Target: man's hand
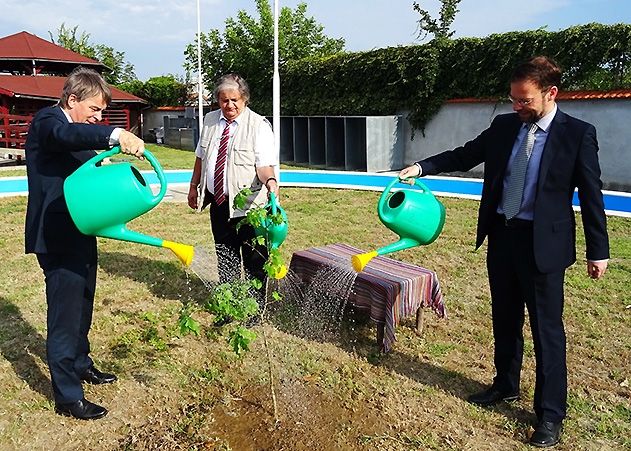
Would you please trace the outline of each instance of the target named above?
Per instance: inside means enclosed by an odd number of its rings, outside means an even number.
[[[399,179],[404,183],[412,185],[414,184],[414,180],[412,179],[420,176],[420,169],[418,165],[414,164],[403,169],[398,175]]]
[[[605,273],[607,269],[608,264],[608,260],[601,261],[596,261],[598,262],[590,261],[587,262],[587,272],[589,276],[593,279],[598,279],[602,277]]]
[[[190,183],[189,189],[188,198],[187,197],[189,207],[193,209],[197,209],[198,205],[198,193],[196,184]]]
[[[277,199],[279,199],[279,186],[276,180],[275,178],[271,179],[266,182],[266,186],[269,192],[270,193],[274,193]]]
[[[143,159],[144,147],[145,149],[144,141],[132,133],[122,129],[119,138],[119,143],[122,153],[135,156],[140,159]]]

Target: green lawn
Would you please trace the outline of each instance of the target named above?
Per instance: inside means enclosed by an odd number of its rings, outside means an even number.
[[[527,327],[521,402],[485,410],[466,403],[467,395],[489,383],[493,374],[490,305],[483,250],[473,250],[477,201],[443,198],[448,216],[443,233],[434,244],[404,251],[391,256],[433,269],[440,278],[450,318],[441,320],[427,311],[423,336],[417,337],[410,318],[397,329],[397,341],[392,352],[386,356],[376,353],[374,326],[360,317],[346,318],[337,334],[323,338],[308,335],[292,325],[291,317],[276,317],[254,328],[259,336],[243,359],[234,356],[207,314],[196,317],[205,326],[200,337],[178,335],[176,324],[181,304],[208,296],[207,289],[166,250],[104,239],[99,242],[100,268],[92,333],[92,354],[101,368],[117,372],[120,381],[110,386],[86,386],[86,397],[111,409],[104,420],[85,423],[54,415],[45,356],[45,307],[43,277],[34,256],[22,254],[26,198],[2,198],[0,232],[0,433],[0,449],[265,449],[436,450],[495,449],[525,450],[533,419],[534,361],[532,342]],[[568,336],[569,412],[560,450],[631,449],[631,296],[631,219],[610,217],[612,257],[605,279],[594,281],[586,277],[584,257],[567,271],[565,321]],[[287,262],[295,250],[342,241],[368,251],[397,239],[379,221],[374,209],[379,193],[347,190],[284,188],[281,201],[289,217],[289,236],[280,248]],[[164,202],[129,225],[133,230],[206,248],[212,247],[207,214],[193,214],[185,204]],[[192,152],[154,150],[164,168],[191,167]],[[269,374],[273,376],[280,423],[274,423]],[[585,254],[579,214],[578,221],[578,255]]]

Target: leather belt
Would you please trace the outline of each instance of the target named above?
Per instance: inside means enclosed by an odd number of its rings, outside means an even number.
[[[529,229],[533,227],[533,221],[516,218],[507,219],[504,215],[497,215],[498,219],[506,228],[519,229]]]

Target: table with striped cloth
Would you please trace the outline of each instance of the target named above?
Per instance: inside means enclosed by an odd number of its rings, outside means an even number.
[[[377,256],[370,261],[362,272],[357,274],[348,300],[353,306],[368,311],[372,320],[377,324],[377,341],[383,352],[388,352],[396,340],[395,329],[403,318],[416,314],[418,331],[420,332],[421,312],[422,307],[431,307],[439,317],[446,317],[446,311],[438,279],[434,272],[418,266],[381,256]],[[365,251],[340,243],[319,247],[315,247],[293,253],[289,269],[308,286],[314,276],[326,266],[339,267],[341,271],[354,271],[350,262],[351,256]]]

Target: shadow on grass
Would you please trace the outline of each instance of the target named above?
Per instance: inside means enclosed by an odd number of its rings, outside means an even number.
[[[22,380],[34,391],[39,393],[48,399],[53,400],[49,377],[41,371],[38,359],[46,364],[46,348],[45,339],[22,315],[18,306],[0,296],[0,351],[3,356],[12,366],[16,375]]]
[[[326,342],[336,344],[347,352],[356,354],[364,358],[373,365],[385,368],[426,386],[440,390],[465,401],[470,394],[484,390],[487,386],[459,372],[430,363],[418,357],[407,354],[402,350],[397,350],[401,345],[395,345],[395,349],[386,354],[380,353],[377,346],[376,335],[376,325],[365,313],[358,309],[348,308],[345,312],[342,320],[333,331],[329,329],[326,333],[312,333],[300,324],[292,323],[287,311],[278,310],[270,315],[272,324],[284,331],[298,337],[319,342]],[[535,418],[533,413],[513,403],[503,403],[486,409],[498,412],[509,418],[527,426],[534,422]]]
[[[127,278],[146,285],[155,296],[164,299],[177,299],[185,303],[191,299],[196,300],[205,299],[208,295],[208,290],[197,276],[193,274],[189,274],[179,262],[167,262],[155,260],[149,258],[117,252],[107,252],[99,251],[99,267],[110,274]]]

